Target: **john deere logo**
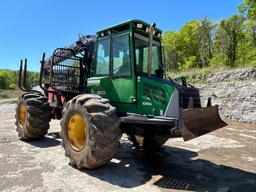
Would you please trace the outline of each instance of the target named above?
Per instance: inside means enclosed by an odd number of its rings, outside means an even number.
[[[142,105],[145,106],[152,106],[152,103],[148,102],[142,102]]]

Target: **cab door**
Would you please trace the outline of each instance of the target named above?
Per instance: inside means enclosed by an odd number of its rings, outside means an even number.
[[[136,101],[135,94],[136,96],[135,89],[135,82],[134,78],[132,74],[132,64],[130,40],[130,32],[125,34],[117,35],[112,37],[112,49],[111,47],[112,52],[111,79],[111,94],[110,98],[111,102],[115,104],[119,109],[119,111],[124,112],[136,112],[136,108],[135,101]]]
[[[119,112],[136,112],[135,81],[132,72],[131,46],[130,33],[115,35],[104,38],[98,39],[97,48],[97,53],[95,65],[95,72],[94,77],[90,78],[90,83],[94,84],[91,88],[92,92],[100,95],[105,98],[108,98],[112,104],[116,107]]]

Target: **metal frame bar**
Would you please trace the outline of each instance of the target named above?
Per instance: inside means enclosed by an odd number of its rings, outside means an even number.
[[[40,72],[39,79],[39,85],[41,89],[45,91],[46,94],[48,94],[48,92],[56,93],[54,92],[56,91],[51,91],[46,89],[43,85],[42,83],[43,73],[45,61],[45,52],[44,52],[42,57],[41,64]]]
[[[26,89],[22,86],[21,82],[22,80],[21,81],[22,77],[23,67],[23,60],[20,60],[20,66],[19,77],[18,86],[21,90],[26,92],[28,90],[24,90]]]
[[[24,68],[23,77],[23,88],[24,86],[25,90],[30,91],[32,90],[27,87],[27,82],[26,84],[27,80],[27,58],[25,58]]]
[[[42,94],[42,93],[36,90],[31,90],[33,89],[28,88],[27,83],[27,58],[25,58],[24,66],[24,70],[23,67],[23,60],[20,61],[20,66],[19,77],[18,86],[22,91],[27,92],[35,92],[41,94]]]

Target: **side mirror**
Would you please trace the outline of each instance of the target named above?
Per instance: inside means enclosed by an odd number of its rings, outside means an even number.
[[[157,76],[159,78],[163,78],[164,71],[162,67],[161,67],[155,70],[156,77]]]

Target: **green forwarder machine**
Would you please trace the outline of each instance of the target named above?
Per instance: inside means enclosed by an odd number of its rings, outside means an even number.
[[[106,164],[117,152],[120,138],[122,133],[126,133],[128,137],[138,149],[148,151],[156,150],[170,138],[182,137],[186,141],[213,131],[226,125],[219,117],[217,106],[211,106],[211,102],[208,98],[207,107],[202,107],[200,99],[199,90],[186,82],[185,78],[173,80],[167,78],[164,69],[163,51],[161,45],[161,30],[140,20],[131,20],[102,30],[93,35],[80,36],[79,40],[67,47],[56,49],[50,58],[46,59],[44,53],[41,63],[39,85],[29,88],[26,82],[27,74],[27,60],[25,59],[23,70],[23,60],[21,60],[19,82],[19,86],[25,93],[21,95],[18,101],[16,112],[16,122],[18,135],[23,140],[30,140],[42,137],[48,132],[50,119],[60,119],[62,144],[65,150],[65,155],[70,158],[70,163],[80,168],[94,168]]]

